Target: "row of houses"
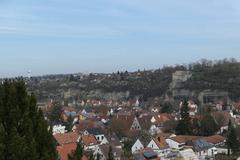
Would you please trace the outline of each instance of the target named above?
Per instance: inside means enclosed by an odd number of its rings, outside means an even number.
[[[225,141],[226,141],[224,137],[219,135],[215,135],[207,137],[196,136],[184,135],[172,135],[168,136],[164,135],[160,135],[158,136],[149,140],[144,139],[137,139],[131,149],[132,153],[136,157],[135,160],[139,160],[139,154],[140,154],[145,150],[151,150],[156,153],[159,158],[168,160],[169,159],[175,159],[180,157],[187,160],[194,159],[201,159],[214,158],[216,154],[221,153],[227,153],[227,149],[225,148],[224,150]],[[147,141],[148,143],[145,142]]]
[[[57,145],[57,151],[59,155],[60,160],[68,160],[68,155],[72,153],[76,149],[77,145],[80,141],[83,145],[84,149],[84,155],[81,159],[88,159],[89,155],[92,154],[96,157],[99,156],[101,160],[106,160],[108,157],[109,148],[111,147],[113,155],[116,160],[120,160],[123,155],[122,145],[119,140],[117,136],[114,134],[108,135],[104,134],[102,130],[99,128],[92,128],[85,130],[83,134],[81,135],[75,132],[61,133],[55,134],[54,137],[56,139]]]
[[[62,117],[63,121],[67,121],[69,116],[74,118],[72,130],[68,133],[67,132],[64,125],[60,124],[53,126],[53,133],[58,145],[57,149],[60,156],[61,160],[65,160],[67,156],[72,150],[76,149],[76,144],[81,141],[84,146],[85,153],[84,157],[88,157],[90,152],[91,153],[96,156],[100,154],[101,160],[107,159],[109,148],[112,148],[115,159],[125,159],[123,150],[125,141],[130,141],[131,143],[130,151],[134,160],[144,160],[159,159],[168,160],[185,157],[182,159],[198,159],[213,158],[218,153],[226,153],[226,149],[224,146],[225,142],[225,138],[219,135],[214,135],[209,137],[193,136],[188,136],[169,134],[164,133],[165,129],[165,123],[171,121],[176,122],[179,118],[178,113],[169,114],[143,110],[138,111],[119,107],[110,109],[105,112],[98,112],[92,109],[83,109],[78,112],[75,108],[68,107],[63,108]],[[215,134],[220,134],[225,130],[227,130],[227,123],[230,118],[234,124],[236,124],[238,117],[231,112],[223,111],[219,111],[211,113],[216,119],[222,116],[223,122],[220,131]],[[193,103],[189,102],[189,107],[193,113],[189,115],[193,118],[200,118],[196,110],[197,106]],[[64,138],[64,142],[60,141]]]

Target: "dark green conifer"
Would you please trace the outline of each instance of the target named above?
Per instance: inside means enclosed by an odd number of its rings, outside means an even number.
[[[33,160],[31,159],[40,160],[56,160],[57,158],[56,150],[52,133],[47,124],[41,111],[37,108],[36,104],[36,100],[34,96],[27,93],[24,81],[20,80],[7,80],[2,84],[0,86],[0,156],[0,160]]]
[[[240,145],[238,138],[237,139],[236,131],[233,125],[232,124],[231,120],[230,119],[228,126],[227,139],[226,143],[228,148],[228,155],[230,155],[230,149],[232,153],[235,154],[239,153]]]
[[[68,154],[68,159],[71,160],[81,160],[81,159],[83,155],[84,148],[82,142],[80,142],[82,141],[78,142],[76,150],[69,155]]]
[[[191,123],[191,119],[189,115],[189,111],[188,102],[185,100],[182,105],[180,110],[180,114],[181,118],[179,121],[175,131],[177,133],[175,134],[184,135],[191,135],[192,133]]]

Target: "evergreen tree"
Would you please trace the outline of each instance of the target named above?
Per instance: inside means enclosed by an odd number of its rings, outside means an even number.
[[[48,116],[51,123],[60,123],[61,121],[62,108],[61,108],[60,104],[55,102],[55,104],[54,102],[51,110],[49,116]]]
[[[113,154],[112,147],[110,145],[109,148],[108,156],[107,160],[114,160],[114,155]]]
[[[218,125],[218,124],[214,118],[211,114],[211,110],[209,108],[208,110],[204,116],[203,117],[203,118],[200,123],[201,124],[200,127],[200,135],[205,136],[209,136],[214,134],[220,129]]]
[[[230,119],[228,126],[227,139],[226,143],[228,148],[228,155],[230,155],[230,150],[231,150],[233,154],[237,154],[238,153],[240,148],[240,144],[238,140],[234,126],[233,127],[232,123]]]
[[[81,144],[81,140],[77,145],[77,146],[76,150],[69,155],[68,154],[68,159],[71,160],[81,160],[81,159],[83,155],[84,148],[82,142]]]
[[[74,125],[74,118],[71,116],[69,116],[66,123],[65,122],[66,129],[68,132],[72,131],[72,129]]]
[[[53,138],[51,131],[48,129],[48,125],[44,118],[42,112],[37,108],[36,103],[36,98],[32,95],[28,95],[26,89],[24,81],[20,80],[7,80],[2,84],[0,86],[0,156],[0,160],[33,160],[31,159],[40,160],[55,160],[57,156]]]
[[[170,102],[166,102],[162,105],[164,106],[161,108],[161,113],[172,113],[173,111],[173,107],[171,103]]]
[[[184,135],[191,135],[192,133],[191,123],[191,119],[189,115],[189,111],[188,102],[185,100],[182,105],[180,110],[180,114],[181,118],[179,121],[175,131],[177,133],[175,134]]]
[[[193,135],[197,135],[197,136],[201,135],[201,123],[198,118],[194,118],[192,121],[192,124],[193,128],[192,129]]]
[[[5,131],[3,126],[0,122],[0,155],[4,155],[5,147],[4,141],[5,139]],[[0,160],[4,160],[4,158],[0,156]]]

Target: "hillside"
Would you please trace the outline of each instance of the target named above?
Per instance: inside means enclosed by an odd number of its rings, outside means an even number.
[[[197,92],[208,89],[215,90],[228,91],[229,95],[232,100],[239,100],[240,94],[240,63],[234,59],[229,59],[231,60],[224,59],[226,60],[216,61],[214,61],[216,62],[204,60],[200,62],[202,63],[197,63],[189,65],[189,69],[193,74],[193,76],[185,83],[184,88],[187,89]]]
[[[172,92],[170,87],[172,82],[172,74],[179,70],[184,71],[189,70],[192,74],[191,78],[181,84],[180,89],[190,90],[197,94],[206,89],[224,91],[228,92],[231,99],[238,100],[240,93],[240,63],[234,59],[226,60],[214,61],[203,60],[196,63],[189,64],[188,66],[174,66],[164,67],[160,69],[154,70],[131,72],[120,72],[109,74],[91,74],[87,75],[81,74],[76,74],[39,77],[33,77],[28,83],[29,92],[30,91],[34,92],[41,101],[44,101],[52,99],[69,99],[74,100],[91,98],[100,99],[127,99],[137,97],[139,97],[145,100],[151,97],[160,97],[166,94],[170,96]]]

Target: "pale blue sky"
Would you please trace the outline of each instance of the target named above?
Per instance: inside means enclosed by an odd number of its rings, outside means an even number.
[[[169,64],[177,64],[192,62],[196,61],[202,58],[215,59],[220,59],[228,57],[240,58],[240,0],[84,0],[0,0],[0,61],[1,65],[0,70],[0,77],[17,76],[26,75],[27,71],[31,70],[33,75],[40,75],[54,73],[95,72],[110,72],[121,70],[153,69]]]

